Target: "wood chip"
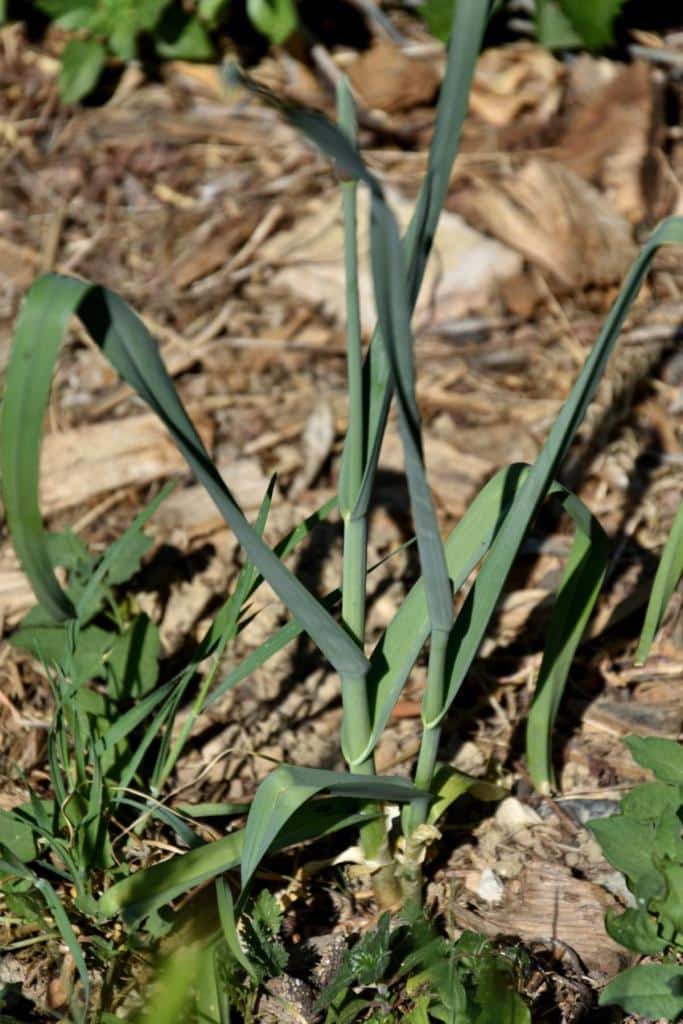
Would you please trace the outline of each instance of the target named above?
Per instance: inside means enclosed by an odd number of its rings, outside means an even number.
[[[593,702],[582,717],[585,726],[621,736],[625,736],[632,733],[644,736],[656,736],[674,740],[678,739],[683,723],[683,706],[680,700],[673,697],[672,701],[660,702],[643,702],[606,697]]]
[[[559,940],[574,949],[594,978],[601,979],[614,975],[628,962],[629,954],[608,936],[604,927],[604,916],[607,909],[615,907],[616,903],[600,886],[574,877],[568,868],[543,860],[526,864],[519,876],[505,886],[505,896],[502,908],[476,912],[459,907],[455,911],[459,924],[480,930],[489,935],[513,934],[527,941],[540,940]]]
[[[41,508],[46,515],[87,502],[106,492],[134,485],[140,485],[188,471],[186,463],[157,417],[151,414],[84,425],[78,428],[47,435],[43,442],[40,480]],[[195,424],[205,444],[211,448],[213,429],[212,421],[202,416]]]

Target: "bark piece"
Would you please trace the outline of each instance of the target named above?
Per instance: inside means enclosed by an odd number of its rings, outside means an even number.
[[[123,419],[114,419],[47,435],[42,446],[40,487],[42,511],[47,515],[88,501],[106,492],[130,486],[139,485],[187,471],[187,464],[171,440],[165,428],[155,415],[146,414]],[[210,447],[213,431],[212,423],[207,417],[195,423],[205,444]]]

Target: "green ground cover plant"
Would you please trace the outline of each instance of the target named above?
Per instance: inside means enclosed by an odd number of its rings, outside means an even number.
[[[71,34],[62,53],[58,86],[61,99],[68,103],[80,101],[95,89],[109,61],[126,63],[140,57],[144,42],[159,60],[172,59],[205,61],[216,59],[216,38],[230,29],[231,0],[193,0],[189,3],[178,0],[146,0],[138,4],[127,0],[36,0],[35,6],[58,26]],[[624,0],[536,0],[533,23],[536,36],[541,43],[551,49],[571,49],[579,47],[600,50],[613,43],[613,24]],[[246,14],[254,29],[273,44],[283,44],[301,24],[296,0],[246,0]],[[434,35],[447,42],[456,0],[425,0],[417,9]],[[0,25],[7,17],[7,5],[0,0]],[[496,9],[505,5],[499,0]]]
[[[636,953],[662,957],[659,963],[642,963],[621,973],[601,992],[600,1005],[617,1005],[631,1013],[674,1021],[683,1017],[683,837],[683,746],[670,740],[632,736],[625,740],[634,760],[654,774],[654,781],[639,784],[622,799],[620,813],[589,823],[609,862],[625,875],[636,904],[619,914],[608,913],[605,926],[612,938]]]
[[[60,97],[65,103],[73,103],[88,95],[96,86],[109,59],[127,63],[141,56],[141,47],[144,40],[160,60],[171,59],[206,61],[216,58],[215,35],[227,27],[231,4],[230,0],[196,0],[190,4],[170,0],[37,0],[35,6],[61,28],[73,34],[61,54],[61,69],[58,81]],[[298,19],[295,0],[246,0],[246,13],[253,27],[270,41],[277,44],[284,42],[296,28]],[[6,6],[0,2],[0,25],[7,16]]]
[[[604,49],[614,42],[613,30],[615,21],[624,4],[624,0],[535,0],[533,11],[533,26],[536,37],[541,44],[551,49],[565,49],[586,48],[596,50]],[[453,10],[457,0],[424,0],[419,9],[432,33],[439,38],[447,40],[450,29]],[[496,9],[505,9],[506,0],[497,0]]]
[[[256,523],[249,523],[203,445],[142,322],[117,294],[77,278],[47,274],[33,284],[19,317],[6,380],[0,427],[0,464],[5,512],[13,543],[39,603],[14,638],[42,659],[53,687],[56,709],[49,740],[50,799],[37,796],[0,819],[0,870],[17,916],[47,905],[58,934],[71,952],[82,985],[72,987],[72,1017],[85,1021],[91,1003],[106,1011],[108,992],[91,995],[87,958],[109,962],[106,986],[115,989],[118,952],[150,953],[178,920],[168,904],[215,880],[214,916],[208,915],[191,945],[194,967],[177,951],[162,965],[161,1020],[187,1019],[188,977],[193,976],[196,1020],[231,1020],[226,998],[236,974],[256,987],[277,964],[275,919],[254,881],[263,859],[280,850],[348,828],[359,828],[362,858],[381,910],[420,906],[423,863],[429,847],[440,841],[439,821],[465,791],[483,800],[500,797],[498,788],[439,763],[440,731],[485,636],[517,554],[543,501],[557,500],[574,524],[574,537],[551,619],[527,730],[527,758],[533,782],[542,790],[553,788],[552,732],[570,666],[604,577],[608,548],[604,532],[587,507],[556,480],[559,468],[601,378],[625,317],[658,248],[683,242],[683,219],[673,218],[660,225],[638,256],[535,464],[502,468],[485,486],[448,538],[442,540],[424,466],[420,417],[416,401],[411,316],[448,186],[477,57],[491,8],[479,0],[460,0],[456,10],[428,168],[408,232],[402,240],[382,188],[358,153],[353,104],[346,84],[340,85],[338,126],[311,110],[288,106],[235,70],[231,76],[284,115],[332,160],[341,182],[346,261],[349,419],[336,498],[272,549],[263,539],[274,490],[267,490]],[[245,563],[231,594],[180,674],[160,685],[155,671],[159,638],[120,590],[146,551],[144,525],[164,495],[160,494],[114,546],[96,561],[72,535],[52,537],[44,529],[37,496],[40,444],[54,366],[69,323],[75,314],[119,374],[160,418],[243,547]],[[249,805],[170,806],[172,775],[197,715],[304,630],[340,677],[343,718],[340,745],[347,772],[280,764],[264,779]],[[365,653],[369,507],[391,401],[396,404],[422,574],[371,653]],[[373,752],[411,671],[426,647],[429,671],[422,706],[422,741],[413,780],[376,775]],[[467,1003],[467,991],[516,991],[507,969],[478,970],[494,953],[480,948],[477,971],[466,966],[469,947],[450,944],[436,959],[466,994],[447,1007],[435,973],[411,1009],[415,1020],[488,1021]],[[335,507],[343,520],[344,550],[341,586],[321,602],[290,572],[285,559]],[[250,600],[265,579],[289,611],[291,620],[225,678],[219,678],[220,655],[252,615]],[[370,189],[370,257],[379,325],[364,356],[358,315],[357,188]],[[646,654],[681,572],[680,513],[657,573],[639,657]],[[164,829],[186,852],[133,869],[135,848],[152,827]],[[264,965],[243,938],[259,931],[275,958]],[[207,843],[197,825],[203,817],[220,821],[226,835]],[[81,921],[98,937],[85,955],[77,937]],[[392,932],[381,923],[376,940],[391,962]],[[348,974],[340,991],[384,982]],[[110,921],[121,915],[126,941],[113,946]],[[456,617],[453,598],[479,570]],[[525,1007],[511,996],[511,1020],[525,1021]],[[403,813],[391,823],[384,814],[385,805],[400,805]],[[328,1020],[356,1019],[329,1005]],[[224,877],[238,868],[239,883],[234,894]],[[66,587],[55,577],[55,565],[67,568]],[[191,709],[181,729],[176,727],[179,709]],[[415,962],[417,976],[429,969]]]

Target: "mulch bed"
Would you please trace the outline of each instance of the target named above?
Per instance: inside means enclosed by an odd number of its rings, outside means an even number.
[[[55,92],[57,38],[39,47],[14,24],[0,31],[0,373],[7,363],[13,322],[23,295],[37,274],[50,270],[86,276],[118,291],[144,319],[231,488],[253,516],[272,472],[279,477],[268,536],[273,541],[334,493],[347,415],[338,188],[330,169],[274,112],[243,93],[220,86],[214,68],[169,64],[155,83],[130,67],[105,106],[62,108]],[[625,894],[582,823],[643,777],[621,742],[629,732],[679,737],[683,702],[681,597],[675,595],[649,663],[634,669],[633,655],[654,569],[682,493],[683,361],[677,347],[683,310],[683,261],[674,249],[658,258],[566,467],[566,478],[601,520],[613,543],[608,582],[574,667],[557,728],[556,750],[561,796],[542,800],[530,790],[523,759],[523,725],[541,655],[546,611],[568,549],[567,524],[548,514],[525,547],[492,630],[447,723],[443,753],[454,765],[479,774],[493,764],[512,795],[494,812],[469,822],[449,818],[433,865],[429,893],[442,906],[454,901],[457,923],[492,934],[514,934],[536,949],[536,1004],[561,1006],[564,1021],[587,1019],[595,988],[626,961],[601,928],[605,908]],[[639,241],[662,215],[683,210],[683,144],[677,124],[682,89],[675,66],[581,58],[566,65],[529,43],[487,51],[481,60],[436,262],[418,311],[416,356],[428,465],[445,531],[456,522],[477,490],[501,464],[533,460],[595,336]],[[166,478],[183,481],[153,521],[156,551],[135,584],[140,605],[160,623],[167,664],[181,657],[184,641],[200,633],[240,568],[237,547],[154,422],[74,326],[64,348],[50,406],[42,497],[49,527],[75,526],[97,551],[115,538]],[[339,684],[305,641],[269,664],[200,718],[172,785],[185,801],[249,798],[274,759],[339,768]],[[318,50],[308,65],[284,53],[263,59],[253,74],[288,96],[332,111],[330,81],[342,67],[359,91],[363,150],[401,209],[417,194],[432,124],[443,53],[411,21],[403,50],[383,37],[365,52]],[[15,806],[43,775],[51,699],[42,668],[5,644],[0,655],[0,767],[3,807]],[[393,424],[382,461],[373,514],[371,564],[409,537],[410,523],[399,441]],[[423,668],[416,671],[376,752],[381,770],[407,774],[417,749]],[[417,571],[412,553],[402,553],[371,577],[369,640],[386,625]],[[336,520],[320,528],[294,565],[320,594],[339,582],[340,528]],[[4,529],[0,533],[0,622],[8,635],[33,601]],[[285,617],[267,596],[261,613],[229,652],[224,668],[232,667]],[[372,920],[372,900],[357,892],[340,930]],[[482,263],[474,279],[460,272],[475,252]]]

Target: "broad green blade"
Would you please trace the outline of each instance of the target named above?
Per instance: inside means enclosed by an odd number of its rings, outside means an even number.
[[[452,167],[459,144],[462,127],[468,107],[470,86],[491,7],[481,0],[459,0],[455,7],[445,75],[440,92],[434,133],[430,149],[427,170],[412,219],[403,243],[408,274],[407,297],[410,311],[414,309],[435,235],[438,222],[448,191]],[[364,515],[368,508],[391,398],[390,369],[378,330],[376,330],[364,368],[365,389],[368,397],[366,457],[364,477],[353,515]],[[342,459],[348,458],[345,444]]]
[[[216,879],[216,886],[217,900],[222,931],[231,954],[253,980],[257,980],[257,971],[251,963],[240,942],[235,915],[234,904],[231,891],[223,877]]]
[[[143,869],[116,883],[103,893],[98,902],[99,909],[104,917],[109,917],[125,910],[128,920],[138,920],[199,884],[236,867],[240,861],[244,844],[244,830],[240,829],[214,842],[175,856],[150,868]]]
[[[369,746],[363,753],[363,758],[367,758],[378,742],[404,686],[429,635],[429,618],[423,582],[421,578],[412,588],[373,651],[367,681],[372,720],[372,732]],[[445,542],[447,565],[453,589],[457,592],[486,553],[529,470],[519,463],[500,470],[482,489]]]
[[[531,708],[527,719],[526,738],[527,761],[532,781],[539,791],[548,792],[555,786],[552,762],[552,734],[558,710],[572,661],[593,609],[604,580],[609,554],[609,540],[598,522],[581,500],[566,490],[562,500],[564,509],[575,523],[575,535],[548,628],[542,662]],[[556,493],[563,489],[553,488]]]
[[[245,802],[207,802],[195,804],[181,802],[174,805],[179,814],[180,813],[191,818],[228,817],[247,814],[249,809],[249,804]]]
[[[98,905],[104,917],[110,917],[122,911],[128,921],[138,921],[160,907],[199,884],[238,866],[243,856],[245,829],[239,829],[219,840],[176,856],[164,862],[138,872],[116,883],[101,896]],[[332,798],[316,802],[316,815],[311,816],[307,808],[303,808],[304,813],[296,813],[275,838],[270,848],[272,852],[366,822],[375,816],[357,810],[357,801]]]
[[[157,969],[153,983],[145,994],[144,1006],[135,1016],[132,1024],[157,1024],[162,1021],[166,1024],[185,1024],[190,1020],[199,1020],[192,1012],[196,999],[199,981],[205,976],[206,970],[204,962],[207,958],[213,959],[213,949],[206,947],[205,943],[195,942],[184,942],[163,958]],[[208,1018],[204,1017],[201,1024],[219,1024],[215,1017]]]
[[[427,818],[427,823],[434,826],[450,806],[461,796],[468,792],[476,798],[484,802],[501,800],[508,795],[508,791],[502,787],[482,779],[471,776],[461,772],[449,765],[440,765],[435,773],[431,789],[434,799],[430,806]]]
[[[420,417],[415,394],[415,375],[413,357],[413,341],[405,289],[406,274],[397,223],[383,197],[373,194],[370,234],[371,242],[371,258],[376,304],[381,332],[391,368],[393,386],[398,400],[399,426],[404,451],[406,472],[431,628],[448,634],[453,622],[452,594],[443,543],[441,539],[433,497],[426,478],[422,447]]]
[[[427,581],[427,599],[433,628],[448,631],[452,623],[452,599],[444,555],[431,494],[425,478],[421,447],[419,417],[415,396],[410,311],[406,295],[406,273],[398,228],[378,181],[366,167],[345,133],[319,114],[299,108],[288,107],[286,113],[290,121],[308,135],[343,171],[346,176],[363,181],[371,191],[371,219],[370,232],[373,275],[377,308],[394,384],[399,390],[399,419],[406,458],[406,468],[424,577]],[[345,481],[352,467],[348,466],[342,473]]]
[[[272,845],[277,836],[298,811],[302,821],[308,820],[312,828],[316,828],[316,816],[319,805],[303,806],[323,790],[364,800],[404,802],[426,796],[407,780],[399,777],[381,777],[357,775],[281,764],[260,784],[251,807],[245,829],[245,837],[241,863],[241,878],[242,892],[246,889],[261,860]]]
[[[492,6],[481,0],[459,0],[455,8],[445,76],[441,87],[427,171],[403,246],[408,273],[407,290],[408,309],[412,311],[416,303],[440,214],[448,191],[452,166],[458,148],[462,126],[468,107],[470,84]],[[351,516],[359,519],[367,513],[392,393],[389,366],[377,329],[372,340],[363,373],[363,383],[366,396],[364,474]],[[284,103],[271,92],[250,80],[232,67],[226,70],[229,81],[242,83],[278,109],[334,162],[345,177],[363,181],[375,195],[380,193],[378,182],[370,173],[345,134],[318,113]],[[346,462],[355,457],[347,439],[344,448],[341,476],[344,481],[352,479]]]
[[[652,643],[661,623],[670,599],[683,573],[683,503],[678,510],[658,567],[648,605],[644,625],[635,658],[635,665],[642,665],[648,657]]]
[[[41,426],[55,360],[71,314],[77,313],[99,347],[122,376],[166,424],[176,444],[238,538],[248,556],[293,614],[302,622],[316,644],[341,675],[364,676],[368,662],[353,640],[275,555],[246,520],[207,453],[169,378],[154,342],[140,320],[114,292],[52,273],[39,279],[30,290],[23,307],[6,377],[6,394],[1,427],[0,458],[8,523],[19,558],[42,604],[60,621],[74,617],[74,608],[57,583],[47,555],[46,540],[38,505],[38,470]]]
[[[653,234],[636,259],[605,322],[604,326],[551,430],[547,440],[501,528],[488,556],[456,620],[449,646],[453,654],[449,685],[445,701],[440,713],[424,725],[433,727],[443,719],[458,691],[478,651],[514,560],[539,505],[546,493],[595,393],[619,334],[620,329],[656,252],[662,245],[683,244],[683,218],[675,217],[665,220]]]
[[[16,552],[40,604],[58,621],[74,618],[75,611],[71,602],[57,582],[48,553],[47,541],[39,509],[38,484],[38,464],[44,414],[48,400],[54,365],[71,317],[85,289],[83,282],[67,280],[58,293],[49,278],[42,278],[35,283],[25,300],[18,319],[13,346],[5,379],[5,388],[0,421],[0,473],[6,519]]]
[[[364,467],[365,429],[365,400],[363,392],[363,362],[358,273],[357,203],[357,181],[352,179],[341,182],[344,235],[345,295],[347,351],[348,424],[345,445],[349,454],[342,462],[338,486],[339,506],[343,520],[350,520],[362,480]],[[339,126],[353,145],[357,145],[357,121],[354,103],[348,79],[343,75],[337,85],[337,113]]]

